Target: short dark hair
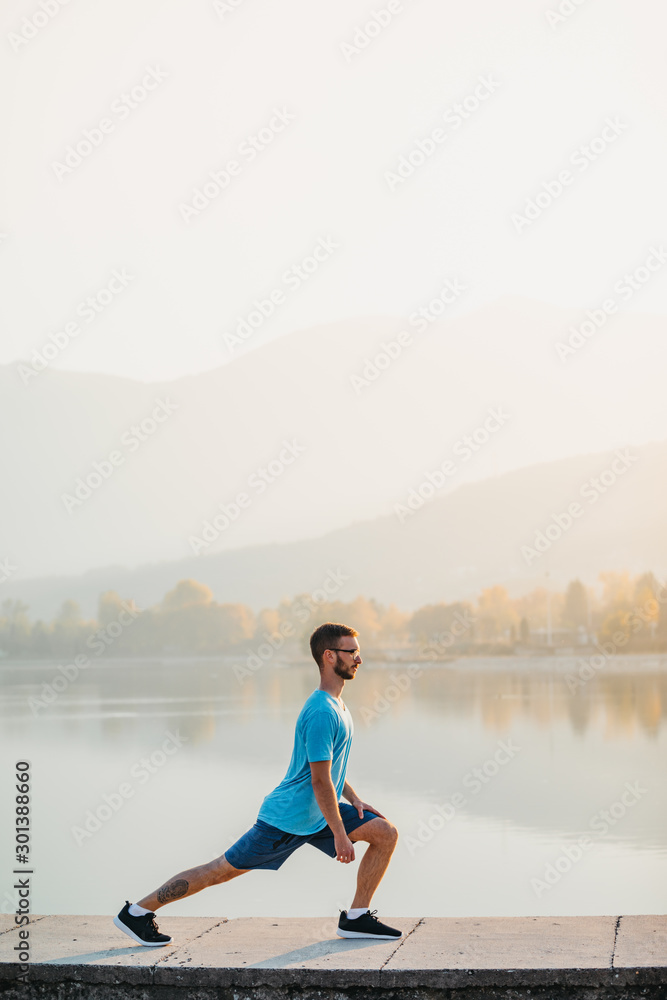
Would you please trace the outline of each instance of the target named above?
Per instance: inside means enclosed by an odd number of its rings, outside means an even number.
[[[319,668],[322,669],[323,654],[326,649],[339,645],[337,641],[340,637],[345,636],[356,637],[359,633],[349,626],[338,623],[326,622],[314,630],[310,637],[310,646],[311,652]]]

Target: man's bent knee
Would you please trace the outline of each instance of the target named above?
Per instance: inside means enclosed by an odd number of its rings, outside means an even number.
[[[385,820],[384,822],[387,824],[386,833],[386,837],[387,841],[393,845],[396,845],[399,835],[397,828],[390,822]]]
[[[358,840],[362,840],[377,844],[390,845],[395,845],[398,839],[398,829],[389,821],[381,817],[377,817],[363,824],[351,833],[348,837],[353,841]]]

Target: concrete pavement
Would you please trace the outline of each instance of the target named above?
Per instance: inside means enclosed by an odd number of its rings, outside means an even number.
[[[15,948],[19,940],[12,916],[0,916],[0,990],[8,1000],[16,996],[80,996],[83,983],[86,997],[189,996],[194,988],[201,997],[228,995],[225,987],[242,986],[247,997],[280,996],[324,996],[329,988],[341,997],[391,990],[394,996],[436,995],[432,992],[450,988],[506,997],[508,987],[524,995],[538,988],[542,996],[566,996],[579,986],[602,996],[612,989],[615,995],[667,997],[667,916],[644,915],[573,917],[403,918],[380,914],[382,920],[404,931],[400,941],[342,940],[335,935],[337,918],[186,918],[160,913],[160,928],[173,936],[173,945],[155,950],[136,945],[113,926],[112,916],[33,916],[30,922],[28,988],[16,983],[19,970]]]

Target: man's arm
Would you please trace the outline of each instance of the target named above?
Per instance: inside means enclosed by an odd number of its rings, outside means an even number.
[[[354,790],[350,784],[346,780],[342,794],[345,799],[349,802],[353,804],[355,799],[359,798]]]
[[[317,802],[328,824],[334,835],[334,844],[336,852],[336,858],[343,863],[348,863],[355,860],[355,855],[353,842],[349,840],[339,810],[336,790],[331,778],[331,760],[310,762],[312,787]]]
[[[361,800],[350,784],[346,780],[343,791],[343,797],[347,799],[357,810],[360,817],[363,817],[364,809],[374,813],[382,818],[386,818],[381,812],[369,804]]]
[[[310,762],[312,784],[314,793],[319,806],[326,820],[334,835],[345,834],[345,828],[340,813],[336,791],[331,778],[331,760]]]

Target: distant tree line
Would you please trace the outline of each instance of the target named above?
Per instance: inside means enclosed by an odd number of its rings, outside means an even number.
[[[242,603],[217,603],[209,587],[192,579],[181,580],[157,605],[144,609],[110,590],[100,595],[96,619],[85,620],[77,603],[67,599],[53,621],[30,621],[27,606],[19,600],[5,599],[0,606],[0,655],[7,658],[52,658],[86,656],[204,655],[252,650],[265,643],[307,655],[309,633],[324,620],[348,622],[359,631],[363,652],[404,649],[407,655],[440,658],[453,651],[498,653],[543,648],[565,648],[605,643],[613,645],[616,652],[667,650],[667,592],[650,571],[634,577],[626,571],[600,573],[598,589],[573,579],[563,593],[540,587],[521,597],[511,598],[503,585],[484,589],[474,601],[429,604],[409,613],[361,596],[351,601],[316,602],[306,593],[256,613]]]

